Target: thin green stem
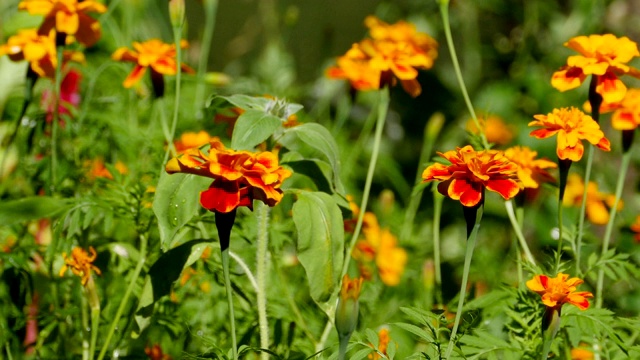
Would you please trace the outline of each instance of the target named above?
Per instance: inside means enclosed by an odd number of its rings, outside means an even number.
[[[434,258],[435,286],[436,288],[435,293],[436,303],[441,305],[443,301],[442,296],[442,288],[441,265],[440,238],[440,221],[444,196],[440,194],[434,185],[433,197],[434,208],[433,223],[433,236]]]
[[[257,249],[257,267],[256,272],[258,288],[257,289],[257,303],[259,319],[260,345],[262,349],[269,349],[269,329],[267,317],[267,296],[266,279],[268,272],[268,245],[269,207],[262,203],[257,206],[258,226]],[[269,356],[268,352],[262,351],[259,356],[263,360],[267,360]]]
[[[10,347],[9,341],[7,339],[7,342],[5,344],[5,348],[7,355],[7,359],[9,360],[13,360]]]
[[[349,338],[347,337],[341,337],[339,341],[339,349],[338,360],[344,360],[346,359],[346,355],[347,349],[349,342]]]
[[[227,248],[221,251],[221,255],[223,268],[225,287],[227,294],[227,298],[229,310],[229,318],[231,330],[232,348],[233,360],[238,360],[237,346],[236,331],[234,309],[233,302],[232,289],[230,280],[229,269],[229,249]]]
[[[56,188],[57,148],[58,125],[60,114],[59,114],[62,74],[63,52],[64,46],[58,46],[56,51],[57,59],[57,65],[55,70],[54,107],[52,123],[51,144],[51,159],[50,163],[49,186],[48,190],[50,195],[55,194]]]
[[[147,251],[147,244],[148,240],[146,235],[140,235],[140,250],[139,255],[140,257],[136,266],[131,276],[128,286],[122,299],[121,300],[113,320],[110,326],[104,343],[98,356],[98,360],[102,360],[103,359],[110,344],[112,338],[115,332],[115,330],[127,304],[130,296],[134,288],[141,271],[146,261]]]
[[[181,72],[182,56],[181,42],[182,36],[182,25],[173,27],[173,32],[176,51],[176,78],[175,93],[173,115],[169,134],[167,139],[168,143],[163,162],[164,165],[167,161],[170,153],[176,156],[175,148],[173,144],[173,138],[174,138],[178,120],[179,112],[181,88],[181,78],[182,70]]]
[[[631,151],[626,151],[622,157],[622,161],[615,192],[615,199],[611,211],[610,217],[606,227],[602,248],[602,255],[603,257],[608,250],[616,216],[619,202],[621,198],[626,176],[629,166],[631,158]],[[602,293],[604,282],[604,270],[601,268],[598,273],[598,277],[596,291],[596,308],[601,308],[603,301]]]
[[[218,5],[218,0],[205,0],[203,2],[205,13],[205,22],[200,55],[197,73],[197,82],[195,100],[195,109],[199,115],[203,106],[204,99],[204,95],[206,88],[205,78],[209,57],[216,21],[216,17]]]
[[[451,333],[450,340],[445,355],[445,360],[449,359],[456,342],[456,337],[462,314],[464,302],[466,295],[466,291],[470,269],[471,260],[472,258],[483,213],[483,205],[479,205],[477,209],[475,221],[473,228],[467,240],[463,271],[463,275],[459,298],[456,315],[454,322],[454,326]]]
[[[509,200],[505,202],[505,206],[507,211],[508,216],[520,245],[525,253],[527,260],[534,266],[536,265],[534,257],[531,253],[518,222],[514,211],[513,202]]]
[[[454,69],[465,103],[472,118],[476,126],[479,130],[480,137],[484,148],[489,150],[489,145],[483,130],[477,117],[466,88],[457,56],[452,37],[449,19],[448,6],[449,8],[449,0],[440,0],[440,11],[442,18],[447,44],[448,45]]]
[[[364,146],[364,141],[369,137],[371,130],[376,122],[376,113],[372,111],[369,114],[363,125],[360,133],[357,139],[352,148],[352,150],[346,160],[343,169],[343,174],[344,178],[348,179],[353,171],[356,162],[361,152],[361,150]]]
[[[522,256],[520,251],[517,252],[518,270],[518,283],[520,287],[523,283],[524,279],[522,261]],[[520,229],[524,229],[524,210],[523,206],[517,206],[516,209],[516,218]]]
[[[563,202],[562,197],[559,197],[558,204],[558,242],[555,263],[555,273],[558,273],[560,269],[560,264],[562,252],[563,238],[564,237],[563,232]]]
[[[590,144],[587,157],[587,162],[585,170],[584,184],[584,188],[580,210],[580,213],[578,221],[578,225],[576,245],[576,251],[575,255],[576,261],[576,268],[577,276],[581,276],[582,272],[581,267],[581,253],[583,233],[587,199],[588,188],[588,184],[589,184],[594,154],[594,146]]]
[[[89,317],[87,309],[88,305],[87,296],[83,296],[81,299],[81,306],[80,311],[81,309],[82,343],[82,360],[89,360],[90,348],[90,341],[87,335],[91,332],[86,330],[89,328]]]

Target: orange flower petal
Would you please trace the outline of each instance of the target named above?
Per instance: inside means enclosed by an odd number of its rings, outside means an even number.
[[[123,85],[125,88],[129,88],[136,84],[142,78],[145,73],[147,68],[139,65],[136,65],[132,71],[125,80],[124,79]]]

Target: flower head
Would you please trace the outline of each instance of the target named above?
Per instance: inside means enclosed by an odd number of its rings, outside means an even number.
[[[426,168],[421,176],[426,181],[439,180],[438,191],[442,194],[460,202],[465,206],[472,207],[478,204],[483,199],[484,188],[498,193],[507,200],[515,196],[519,191],[520,187],[517,181],[517,174],[518,166],[507,158],[502,151],[492,150],[476,151],[468,145],[462,148],[438,154],[449,161],[451,165],[437,163]]]
[[[577,108],[572,107],[568,108],[554,109],[553,112],[546,115],[534,115],[535,121],[531,121],[528,126],[541,126],[542,128],[533,131],[529,134],[535,138],[544,139],[557,134],[557,154],[559,159],[565,160],[578,161],[582,158],[584,151],[584,147],[581,140],[586,140],[604,151],[610,151],[610,142],[605,136],[600,127],[590,116],[585,114]]]
[[[348,337],[352,334],[356,327],[358,319],[359,305],[359,300],[363,279],[359,278],[351,279],[346,273],[343,278],[335,316],[335,322],[336,328],[340,337]]]
[[[596,92],[601,95],[606,102],[616,102],[622,100],[627,89],[618,76],[625,74],[630,74],[638,77],[638,71],[626,64],[634,58],[640,55],[637,44],[626,37],[618,38],[611,34],[600,35],[580,36],[572,38],[563,45],[581,54],[568,57],[566,65],[553,74],[551,81],[552,86],[561,91],[571,90],[581,85],[589,74],[597,77]]]
[[[195,148],[199,148],[209,143],[211,137],[206,131],[202,130],[198,132],[186,132],[181,135],[179,140],[175,141],[174,144],[177,153],[180,154],[184,153],[188,149]]]
[[[590,350],[582,348],[575,348],[571,349],[571,360],[593,360],[594,358],[594,353]]]
[[[603,225],[607,223],[610,217],[609,210],[613,205],[615,201],[615,195],[602,193],[598,189],[598,185],[594,182],[590,181],[587,187],[586,212],[587,217],[590,222],[597,225]],[[584,182],[580,176],[576,174],[569,174],[567,181],[563,202],[564,206],[580,207],[582,203],[583,194],[585,190],[585,186]],[[618,210],[622,209],[623,205],[622,200],[618,204]]]
[[[539,187],[542,182],[552,182],[556,180],[553,177],[546,169],[552,169],[558,167],[556,163],[546,159],[536,159],[537,152],[525,146],[515,146],[505,150],[504,155],[518,166],[517,175],[521,183],[521,188],[528,188],[535,189]]]
[[[559,273],[556,278],[551,278],[545,275],[536,275],[530,280],[526,282],[528,288],[542,296],[542,301],[545,306],[552,308],[560,308],[563,304],[567,303],[575,305],[581,310],[585,310],[589,307],[589,303],[587,299],[593,297],[592,292],[582,291],[576,291],[577,286],[585,282],[578,278],[573,278],[569,279],[569,274]]]
[[[623,131],[628,130],[635,130],[640,124],[640,89],[634,88],[627,90],[624,98],[620,102],[611,103],[603,102],[600,107],[600,113],[613,112],[611,119],[611,124],[614,129]],[[584,107],[589,111],[591,111],[590,104],[587,102]]]
[[[155,343],[152,347],[146,346],[144,350],[146,355],[148,356],[150,360],[171,360],[172,358],[169,354],[164,354],[162,349],[160,345]]]
[[[207,155],[198,148],[187,149],[178,157],[171,159],[166,166],[166,171],[170,174],[180,172],[194,174],[215,179],[211,186],[200,194],[200,202],[202,206],[211,211],[227,213],[240,206],[252,207],[252,202],[255,198],[270,206],[274,206],[284,197],[281,188],[283,180],[291,176],[290,171],[278,165],[278,156],[271,152],[252,153],[247,151],[236,151],[225,148],[219,138],[213,137],[210,141],[210,148]]]
[[[100,269],[93,264],[97,256],[95,249],[91,246],[88,253],[83,249],[79,247],[75,247],[72,251],[71,256],[67,257],[67,253],[63,253],[63,257],[65,262],[60,271],[61,278],[69,267],[75,275],[82,277],[82,285],[86,285],[91,275],[92,270],[100,275],[101,273]]]
[[[37,15],[44,15],[44,21],[39,30],[39,34],[48,34],[51,30],[68,35],[75,36],[77,41],[88,47],[96,43],[101,34],[101,30],[99,22],[87,14],[92,13],[105,13],[108,9],[102,4],[92,0],[24,0],[19,3],[19,10],[27,10],[30,14]]]
[[[147,68],[151,69],[152,76],[171,75],[175,75],[177,72],[176,49],[174,44],[167,44],[158,39],[152,39],[144,42],[133,42],[134,51],[124,47],[118,49],[112,54],[112,58],[117,61],[132,62],[136,64],[133,70],[123,82],[124,88],[129,88],[140,81]],[[185,64],[180,64],[182,71],[193,73],[194,71]],[[182,40],[181,47],[183,48],[187,47],[187,42]]]
[[[636,218],[634,223],[630,226],[630,230],[635,233],[634,237],[635,241],[639,243],[640,243],[640,216],[639,214]]]
[[[110,171],[106,166],[102,158],[95,158],[97,159],[89,160],[85,161],[84,165],[87,170],[87,177],[91,180],[95,180],[98,178],[103,178],[113,180],[113,175]],[[122,161],[117,161],[114,165],[115,169],[121,174],[125,174],[129,171],[127,167]]]
[[[388,328],[382,328],[378,333],[379,342],[378,345],[377,350],[384,355],[387,355],[387,349],[391,339],[389,334],[390,332]],[[383,359],[376,351],[368,355],[368,359],[376,360]]]
[[[514,132],[512,128],[506,124],[500,117],[494,116],[487,116],[489,117],[479,119],[480,125],[485,135],[488,142],[499,145],[505,145],[511,142],[514,137]],[[478,134],[479,130],[474,121],[471,118],[466,125],[466,129],[473,134]]]

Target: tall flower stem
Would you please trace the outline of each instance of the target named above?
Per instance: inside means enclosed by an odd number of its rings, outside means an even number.
[[[516,217],[513,204],[511,200],[507,200],[509,201],[505,201],[505,205],[507,212],[508,216],[520,245],[525,253],[526,258],[532,265],[536,265],[534,257],[531,253],[523,234],[520,226]]]
[[[443,301],[442,296],[442,288],[441,265],[440,238],[440,221],[444,196],[437,191],[437,186],[433,186],[434,189],[433,194],[434,211],[433,218],[433,236],[434,258],[434,267],[436,288],[435,293],[435,297],[437,304],[442,304]]]
[[[569,171],[572,161],[568,160],[558,159],[559,177],[559,184],[558,207],[558,243],[556,255],[555,270],[554,272],[559,272],[560,264],[562,253],[562,247],[564,239],[563,228],[563,201],[565,189]]]
[[[463,207],[467,224],[467,240],[462,281],[454,325],[450,336],[450,340],[445,355],[445,360],[449,360],[454,347],[455,347],[456,337],[462,314],[464,302],[466,295],[466,291],[471,262],[483,213],[483,204],[480,203],[474,208]],[[472,229],[470,233],[468,229]]]
[[[479,132],[484,149],[489,149],[489,145],[486,137],[483,131],[472,104],[466,88],[458,60],[453,41],[451,31],[449,20],[449,14],[448,9],[450,0],[438,0],[444,28],[446,40],[448,45],[455,73],[463,96],[469,112],[476,126],[480,130]]]
[[[205,0],[203,2],[205,14],[205,21],[199,61],[197,72],[197,80],[195,100],[195,107],[197,114],[201,113],[200,109],[203,107],[204,95],[206,89],[205,78],[214,31],[216,22],[216,17],[218,5],[218,0]]]
[[[176,53],[176,76],[175,93],[173,115],[169,134],[167,139],[168,143],[164,158],[162,164],[166,163],[171,152],[175,157],[175,149],[173,143],[173,138],[174,138],[178,120],[181,89],[181,74],[182,54],[181,47],[182,31],[183,25],[175,26],[174,24],[173,31]]]
[[[233,225],[235,221],[236,213],[236,209],[235,209],[228,213],[222,213],[215,210],[215,222],[220,242],[221,255],[224,279],[229,311],[229,319],[231,331],[232,351],[233,360],[238,360],[237,344],[235,319],[232,290],[229,271],[229,254],[230,236]]]
[[[257,207],[258,225],[257,250],[257,267],[256,272],[258,288],[257,289],[257,303],[259,319],[260,345],[261,349],[268,349],[269,345],[269,328],[267,318],[267,298],[266,277],[268,273],[268,245],[269,207],[261,203]],[[262,351],[259,356],[263,360],[267,360],[269,356],[268,352]]]
[[[148,240],[146,235],[140,235],[140,249],[138,262],[132,274],[127,288],[124,295],[121,300],[113,320],[110,326],[103,345],[98,357],[98,360],[102,360],[103,359],[110,344],[110,342],[115,332],[115,330],[127,304],[139,276],[146,261]]]
[[[623,154],[622,161],[615,192],[615,199],[612,207],[610,216],[605,231],[602,247],[602,257],[608,251],[618,206],[622,193],[624,187],[627,170],[628,170],[631,158],[631,151],[628,151]],[[598,273],[598,276],[596,290],[596,308],[601,308],[603,301],[602,293],[604,281],[604,270],[601,268]]]
[[[51,144],[51,159],[50,163],[49,186],[47,190],[50,195],[55,194],[57,178],[56,180],[57,154],[57,144],[58,130],[60,99],[62,76],[63,50],[64,46],[58,46],[56,51],[57,59],[57,65],[55,71],[54,99],[54,107],[52,123]]]
[[[90,277],[86,285],[85,289],[86,297],[87,297],[90,309],[91,329],[91,333],[89,351],[89,359],[93,360],[95,356],[95,350],[99,328],[100,318],[100,303],[94,281],[92,277]]]

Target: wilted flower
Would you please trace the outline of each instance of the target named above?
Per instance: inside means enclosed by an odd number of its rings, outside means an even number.
[[[67,253],[63,253],[63,257],[65,262],[60,271],[60,276],[61,278],[69,267],[75,275],[82,277],[82,285],[86,285],[91,275],[91,271],[94,270],[99,276],[101,273],[100,269],[93,264],[97,256],[95,249],[90,245],[88,254],[83,248],[75,247],[72,251],[71,256],[67,257]]]
[[[615,201],[615,195],[602,193],[598,189],[598,185],[594,182],[590,181],[587,188],[586,215],[590,222],[597,225],[603,225],[607,223],[610,217],[609,210],[613,205]],[[581,206],[585,187],[584,182],[580,176],[576,174],[571,174],[568,176],[565,194],[563,200],[563,205],[577,207]],[[618,210],[622,209],[623,205],[622,200],[618,204]]]
[[[108,9],[102,4],[92,0],[24,0],[19,3],[19,10],[26,10],[33,15],[43,15],[45,18],[38,32],[41,34],[49,34],[51,30],[55,30],[56,32],[74,36],[78,42],[88,47],[96,43],[101,34],[101,30],[99,22],[88,15],[90,13],[105,13]]]
[[[509,200],[519,192],[520,187],[517,181],[517,174],[518,166],[507,158],[502,151],[492,150],[475,151],[471,146],[467,146],[443,153],[437,152],[440,156],[448,160],[452,165],[446,165],[439,163],[434,164],[426,168],[422,175],[423,181],[430,181],[437,180],[442,182],[438,186],[438,191],[442,194],[460,202],[467,207],[472,207],[478,204],[482,200],[485,188],[491,191],[499,193],[505,200]]]
[[[140,80],[148,68],[150,68],[152,79],[162,79],[162,75],[175,75],[177,71],[176,51],[175,44],[167,44],[158,39],[153,39],[143,42],[133,42],[134,51],[124,47],[118,49],[113,53],[112,58],[118,61],[132,62],[136,64],[133,70],[123,82],[124,88],[130,88]],[[182,71],[192,73],[195,71],[185,64],[180,64]],[[181,47],[184,48],[188,45],[186,41],[181,41]]]
[[[595,122],[591,116],[585,114],[577,108],[572,107],[568,108],[554,109],[553,112],[546,115],[534,115],[535,121],[531,121],[528,126],[540,126],[543,128],[532,131],[530,135],[536,138],[543,139],[550,137],[557,134],[557,154],[559,159],[565,160],[578,161],[582,158],[584,151],[584,147],[581,140],[586,140],[601,149],[606,151],[610,151],[610,142],[605,136],[597,122]]]
[[[225,148],[219,138],[215,137],[210,140],[210,147],[208,155],[197,148],[187,149],[181,156],[171,159],[166,166],[166,171],[170,174],[179,172],[193,174],[212,178],[214,181],[210,188],[200,193],[200,203],[205,209],[222,213],[228,213],[240,206],[252,207],[252,203],[255,198],[270,206],[274,206],[284,197],[281,189],[282,181],[291,176],[290,171],[278,165],[278,158],[273,152],[252,153],[247,151],[236,151]]]
[[[513,140],[514,136],[513,128],[509,126],[498,116],[489,116],[479,119],[481,128],[488,142],[499,145],[505,145],[509,143]],[[466,125],[466,129],[473,134],[478,134],[479,130],[474,121],[471,118]]]
[[[581,310],[585,310],[589,307],[589,303],[587,299],[593,297],[592,293],[587,291],[576,291],[577,286],[585,282],[578,278],[573,278],[569,279],[569,274],[559,273],[556,278],[551,278],[545,275],[536,275],[530,280],[526,282],[527,287],[531,290],[541,295],[543,304],[550,308],[560,308],[563,304],[567,303],[575,305]]]
[[[561,91],[571,90],[581,85],[588,75],[598,76],[596,88],[596,92],[602,96],[604,101],[611,103],[622,100],[626,91],[626,87],[618,77],[627,73],[637,77],[639,74],[637,70],[627,65],[633,58],[640,55],[637,44],[626,37],[618,38],[610,33],[602,35],[595,35],[574,37],[564,44],[571,49],[577,51],[580,55],[569,56],[566,65],[553,74],[551,81],[552,86]]]
[[[552,182],[556,180],[553,177],[546,169],[552,169],[558,167],[556,163],[546,159],[536,159],[537,152],[525,146],[515,146],[505,150],[504,155],[518,166],[517,175],[523,188],[528,188],[535,189],[539,187],[542,182]]]

